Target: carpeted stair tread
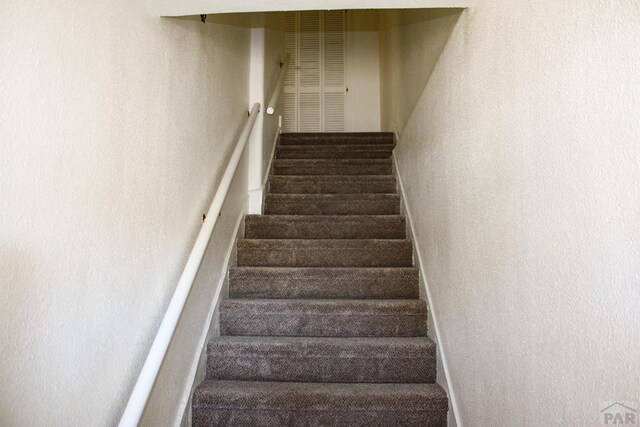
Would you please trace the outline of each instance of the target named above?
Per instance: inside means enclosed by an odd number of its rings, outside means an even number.
[[[391,175],[392,171],[392,162],[390,158],[388,159],[274,159],[273,166],[274,175],[379,175]]]
[[[276,157],[280,159],[371,159],[375,158],[384,159],[391,157],[394,146],[377,144],[361,145],[352,144],[344,145],[331,145],[323,144],[321,145],[279,145],[276,151]]]
[[[237,266],[307,267],[412,267],[412,241],[403,239],[260,239],[240,239],[237,243]]]
[[[325,426],[329,425],[354,426],[400,426],[443,427],[447,425],[448,398],[441,387],[435,384],[366,384],[269,382],[205,380],[195,391],[193,398],[193,423],[194,427],[220,425],[247,426]]]
[[[236,265],[228,270],[228,297],[221,300],[218,307],[217,335],[207,345],[206,379],[196,389],[192,397],[192,426],[398,426],[443,427],[447,425],[448,402],[446,393],[436,383],[436,345],[428,337],[428,306],[420,297],[419,270],[413,266],[413,246],[407,235],[405,218],[400,215],[400,203],[392,156],[396,141],[392,133],[366,132],[362,133],[286,133],[280,134],[264,199],[263,215],[246,215],[241,238],[236,239]]]
[[[264,203],[264,215],[278,214],[283,215],[291,214],[302,215],[397,215],[400,211],[400,197],[396,194],[267,194]]]
[[[298,267],[232,267],[229,271],[229,298],[250,298],[347,299],[410,299],[419,297],[419,286],[418,269],[414,267],[394,268],[358,268]]]
[[[321,337],[400,337],[427,336],[427,306],[423,300],[343,300],[266,299],[226,299],[220,303],[220,335],[283,336]]]
[[[306,193],[341,194],[370,193],[385,193],[389,194],[396,193],[396,178],[392,176],[382,175],[304,175],[300,176],[292,175],[287,175],[283,176],[272,176],[269,181],[269,193],[274,194],[302,194]]]
[[[266,215],[248,215],[245,219],[245,238],[254,239],[402,239],[406,238],[406,225],[404,217],[397,215]]]
[[[349,144],[360,145],[389,145],[394,146],[395,144],[393,133],[381,132],[363,132],[359,133],[281,133],[279,141],[280,145],[345,145]]]
[[[435,344],[429,339],[424,337],[412,338],[339,338],[261,337],[223,336],[211,341],[208,346],[207,379],[216,379],[250,381],[340,382],[345,383],[363,382],[376,383],[427,383],[435,381],[436,366],[435,361]]]

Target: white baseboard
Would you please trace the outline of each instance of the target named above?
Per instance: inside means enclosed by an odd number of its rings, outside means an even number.
[[[274,138],[272,142],[272,146],[270,154],[269,161],[267,165],[263,179],[262,186],[263,191],[265,190],[268,182],[269,177],[271,174],[272,167],[278,140],[280,135],[282,131],[282,127],[278,127],[275,134]]]
[[[396,155],[394,150],[393,157],[395,172],[408,226],[414,248],[415,260],[419,269],[424,290],[426,294],[428,309],[431,318],[436,340],[436,344],[438,348],[447,387],[448,396],[456,426],[463,427],[460,416],[455,393],[451,381],[449,369],[445,352],[442,343],[441,335],[437,318],[437,310],[434,310],[432,294],[431,290],[429,286],[425,269],[425,264],[419,241],[416,236],[410,209],[404,187]],[[398,137],[396,132],[395,137],[397,142],[399,141]]]
[[[188,374],[188,381],[182,393],[180,401],[180,411],[177,415],[174,425],[176,427],[190,427],[191,423],[190,410],[191,400],[198,371],[203,354],[210,336],[211,328],[215,328],[217,325],[212,324],[220,298],[220,295],[228,276],[227,272],[231,263],[233,253],[245,214],[245,208],[250,213],[261,213],[263,203],[264,195],[270,174],[275,153],[276,146],[281,130],[282,129],[278,128],[273,141],[269,161],[262,182],[261,188],[249,191],[239,217],[236,222],[231,244],[226,254],[223,269],[224,273],[221,277],[217,285],[216,291],[206,321],[208,326],[204,331],[199,341],[198,345],[201,350],[194,359]]]
[[[278,139],[281,132],[280,126],[276,131],[272,144],[269,160],[263,178],[260,188],[249,190],[248,214],[261,214],[263,209],[264,199],[266,192],[266,188],[270,174],[277,144]]]
[[[213,318],[218,306],[220,300],[221,294],[228,276],[228,272],[236,243],[245,213],[247,207],[248,199],[245,199],[239,215],[234,226],[235,228],[230,245],[226,252],[222,269],[223,272],[216,286],[216,290],[206,319],[205,328],[198,342],[198,347],[200,350],[196,355],[187,374],[187,383],[182,391],[180,402],[179,411],[173,423],[174,427],[191,426],[190,408],[191,404],[191,399],[195,386],[196,377],[200,366],[200,362],[210,336],[211,328],[217,326],[212,324]]]

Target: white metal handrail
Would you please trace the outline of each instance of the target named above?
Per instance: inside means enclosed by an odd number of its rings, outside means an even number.
[[[280,95],[282,91],[285,78],[288,67],[289,59],[290,55],[286,54],[283,60],[281,69],[280,74],[272,95],[266,109],[267,114],[272,115],[274,114]]]
[[[139,422],[178,323],[210,239],[229,189],[257,117],[260,111],[260,103],[254,103],[245,126],[240,136],[211,204],[204,222],[180,278],[177,286],[157,333],[119,424],[120,427],[136,427]]]

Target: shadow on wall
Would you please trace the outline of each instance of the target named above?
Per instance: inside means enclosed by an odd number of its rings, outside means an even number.
[[[382,126],[384,130],[395,131],[401,134],[429,80],[442,53],[464,9],[420,9],[418,10],[389,10],[380,13],[380,37]]]

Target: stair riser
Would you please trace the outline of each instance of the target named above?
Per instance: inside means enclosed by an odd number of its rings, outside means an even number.
[[[339,269],[302,269],[234,268],[229,271],[229,298],[323,299],[419,299],[419,282],[417,269]]]
[[[404,219],[367,219],[365,216],[361,222],[356,219],[349,221],[324,221],[312,220],[308,221],[292,220],[269,220],[274,217],[264,216],[245,220],[245,237],[249,239],[404,239],[406,235],[406,228]]]
[[[396,215],[400,213],[400,203],[398,198],[386,198],[379,200],[325,200],[321,199],[315,200],[285,200],[278,198],[267,196],[265,201],[264,210],[265,214],[270,215],[286,214],[293,215]]]
[[[284,176],[289,175],[392,175],[392,166],[390,163],[386,164],[332,164],[325,165],[317,164],[278,164],[276,160],[274,167],[274,175],[280,175]]]
[[[208,358],[207,373],[207,379],[214,379],[248,381],[316,382],[351,383],[430,383],[435,382],[436,367],[435,360],[435,354],[426,354],[421,358],[400,358],[352,357],[345,358],[335,357],[276,357],[248,355],[244,357],[227,357],[217,354],[214,348]]]
[[[382,146],[377,148],[362,148],[324,147],[320,148],[316,146],[309,146],[308,148],[304,146],[280,146],[277,151],[276,157],[282,159],[387,159],[392,156],[393,146],[386,147]]]
[[[384,180],[370,180],[350,181],[346,180],[340,181],[324,181],[310,180],[306,181],[296,180],[287,180],[287,176],[271,177],[269,192],[273,194],[344,194],[381,193],[392,194],[396,193],[396,183],[394,179]]]
[[[328,316],[320,314],[251,314],[240,311],[232,312],[226,311],[220,313],[220,331],[222,335],[249,336],[336,337],[417,337],[426,336],[427,330],[427,321],[426,316],[395,314],[386,315],[366,314],[345,314]]]
[[[263,427],[286,426],[305,426],[309,427],[322,426],[342,426],[359,427],[382,426],[425,427],[447,427],[447,411],[415,410],[408,411],[400,408],[396,410],[339,410],[332,408],[320,409],[313,407],[299,409],[283,407],[275,411],[271,409],[239,409],[212,407],[193,405],[193,427],[228,426],[242,426]]]
[[[294,246],[263,245],[261,241],[238,241],[237,266],[310,267],[410,267],[412,263],[412,249],[410,241],[379,241],[361,248],[353,247],[338,247],[332,248],[299,244]]]

